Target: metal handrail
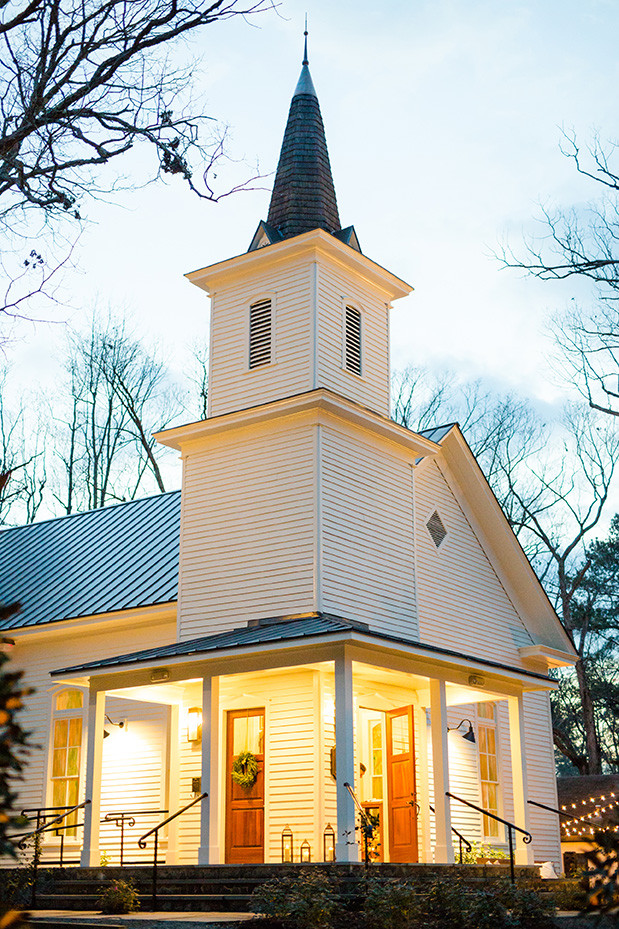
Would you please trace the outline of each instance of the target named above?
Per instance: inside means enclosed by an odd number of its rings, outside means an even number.
[[[101,824],[112,823],[120,829],[120,867],[124,866],[124,835],[125,823],[131,828],[136,824],[135,816],[139,816],[160,814],[170,812],[166,809],[163,810],[147,810],[108,812],[100,822]]]
[[[560,816],[570,819],[582,819],[582,818],[569,813],[565,811],[560,810],[539,802],[531,800],[527,800],[528,804],[541,808],[554,813]]]
[[[157,879],[158,857],[158,840],[159,830],[182,814],[187,810],[208,797],[208,793],[204,792],[184,807],[180,809],[143,835],[138,841],[139,848],[146,849],[147,840],[153,833],[155,837],[154,844],[153,870],[152,883],[152,897],[153,909],[157,911]]]
[[[514,846],[514,839],[513,834],[514,830],[523,834],[523,843],[530,844],[533,838],[530,832],[514,824],[483,808],[447,791],[445,795],[503,824],[508,827],[508,836],[510,860],[510,880],[513,885],[515,881]]]
[[[472,843],[467,840],[455,827],[451,826],[451,832],[455,834],[458,838],[459,842],[459,863],[462,864],[463,862],[463,845],[466,845],[468,851],[470,852],[472,849]],[[431,812],[435,814],[435,808],[429,803],[429,808]]]
[[[22,835],[17,847],[23,850],[28,839],[35,838],[35,845],[32,865],[33,869],[31,893],[31,907],[36,908],[36,890],[40,852],[36,842],[36,837],[47,831],[54,831],[57,835],[62,830],[69,828],[80,828],[84,823],[78,823],[67,826],[58,826],[60,822],[68,816],[91,803],[89,798],[70,808],[65,807],[31,808],[22,811],[23,816],[32,811],[37,813],[37,823],[41,822],[41,814],[63,808],[64,812],[47,822],[44,814],[44,823],[33,831]],[[60,835],[60,867],[63,863],[65,834]]]
[[[367,812],[362,806],[349,782],[344,782],[343,786],[347,789],[353,800],[358,810],[362,821],[362,832],[364,840],[364,862],[366,869],[370,866],[369,853],[368,834],[363,826],[370,826],[370,821]]]

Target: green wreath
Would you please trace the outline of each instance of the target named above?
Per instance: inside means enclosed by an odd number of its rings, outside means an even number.
[[[239,754],[234,761],[232,767],[232,779],[240,786],[245,789],[250,789],[256,782],[259,771],[259,764],[254,754],[249,751],[244,751]]]

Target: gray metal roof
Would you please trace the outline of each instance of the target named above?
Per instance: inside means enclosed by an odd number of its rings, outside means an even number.
[[[256,645],[275,642],[287,642],[329,634],[336,634],[356,630],[380,643],[395,643],[447,658],[468,661],[497,670],[515,672],[526,677],[547,681],[546,675],[456,651],[369,629],[365,623],[326,613],[320,612],[312,615],[284,620],[276,617],[260,620],[254,624],[224,632],[122,655],[94,661],[49,672],[53,676],[86,673],[90,671],[111,669],[129,664],[158,662],[179,657],[189,657],[241,647],[251,648]]]
[[[22,611],[0,624],[0,629],[8,629],[174,601],[177,597],[180,518],[180,490],[152,497],[16,528],[0,531],[0,603],[21,602]]]
[[[225,632],[219,633],[127,654],[90,662],[52,672],[57,675],[72,672],[109,668],[120,665],[200,654],[230,648],[286,640],[291,640],[333,632],[338,632],[358,628],[360,624],[319,612],[313,616],[296,618],[291,620],[262,620],[256,625],[241,627]]]
[[[439,443],[451,430],[456,424],[454,423],[450,423],[442,425],[421,430],[417,430],[417,434],[422,436],[427,439],[436,443]]]

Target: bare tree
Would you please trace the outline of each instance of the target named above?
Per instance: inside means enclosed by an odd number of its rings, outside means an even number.
[[[6,404],[6,376],[0,384],[0,473],[4,478],[0,485],[0,525],[11,523],[33,522],[43,502],[47,483],[46,454],[40,411],[34,409],[34,404],[23,401],[13,410]],[[26,413],[30,405],[30,416]]]
[[[209,181],[213,166],[224,153],[221,133],[204,146],[198,135],[203,120],[185,107],[193,69],[172,66],[170,51],[175,42],[206,27],[236,16],[245,17],[273,7],[271,0],[188,0],[184,4],[165,0],[0,0],[0,43],[0,214],[5,220],[18,208],[32,206],[50,213],[68,213],[79,219],[83,196],[101,188],[101,169],[141,142],[153,148],[158,172],[180,175],[199,195],[217,200]],[[206,173],[202,187],[195,182],[191,159],[196,155]]]
[[[124,321],[115,322],[108,319],[101,324],[94,320],[88,335],[73,335],[67,369],[69,384],[65,418],[59,419],[55,447],[64,475],[62,486],[55,489],[54,496],[68,514],[78,508],[97,508],[110,503],[134,498],[148,487],[148,475],[155,489],[164,492],[165,486],[158,456],[152,432],[167,425],[180,410],[180,404],[171,386],[164,363],[146,350],[129,332]]]
[[[191,360],[188,375],[188,379],[190,386],[190,394],[186,409],[190,415],[197,415],[202,419],[206,419],[208,415],[208,375],[209,371],[208,358],[209,352],[207,340],[201,340],[194,343],[191,348]]]

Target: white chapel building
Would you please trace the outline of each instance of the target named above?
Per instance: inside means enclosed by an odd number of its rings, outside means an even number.
[[[14,641],[13,660],[36,690],[22,716],[36,744],[19,794],[22,808],[71,808],[86,799],[83,828],[67,829],[65,841],[83,865],[99,865],[103,855],[116,864],[115,811],[143,811],[125,831],[125,857],[139,859],[136,838],[170,812],[208,794],[170,824],[159,851],[169,864],[361,860],[360,808],[380,819],[371,855],[387,862],[454,862],[459,834],[488,846],[507,847],[506,827],[482,809],[532,834],[529,845],[517,833],[517,861],[561,861],[558,817],[534,803],[557,807],[549,694],[556,685],[547,671],[575,660],[571,644],[457,425],[415,433],[390,419],[389,316],[393,302],[409,294],[410,285],[363,254],[353,227],[341,228],[318,100],[306,59],[292,100],[268,215],[245,253],[186,275],[211,298],[209,418],[158,433],[158,441],[179,451],[184,466],[181,491],[0,532],[0,601],[24,604],[1,630]],[[48,833],[43,850],[53,858],[59,838]]]

